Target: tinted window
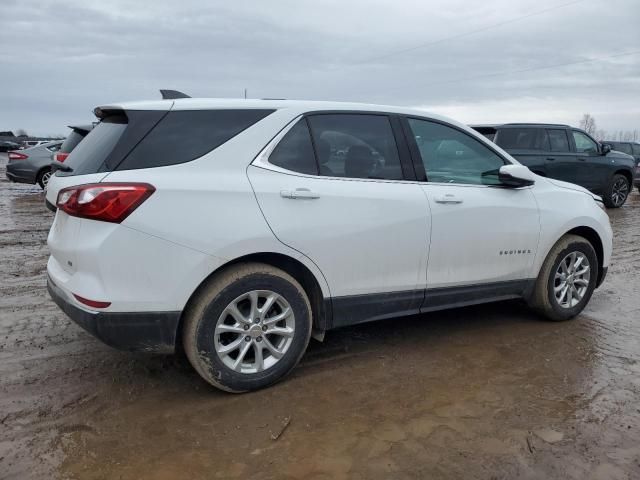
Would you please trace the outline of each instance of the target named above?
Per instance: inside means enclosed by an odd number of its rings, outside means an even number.
[[[640,144],[632,144],[632,150],[634,155],[640,155]]]
[[[292,127],[277,145],[269,157],[269,162],[274,165],[297,172],[308,174],[317,175],[318,171],[311,138],[307,124],[306,119],[301,119]]]
[[[76,136],[77,144],[64,163],[74,169],[70,172],[60,172],[57,174],[63,176],[70,175],[81,175],[99,172],[105,159],[114,148],[127,127],[126,118],[122,116],[112,116],[102,121],[90,132],[84,137],[75,131],[71,134]],[[68,152],[67,148],[70,135],[63,144],[61,151]]]
[[[389,119],[386,115],[358,114],[321,114],[308,117],[319,164],[320,175],[329,176],[357,178],[393,179],[403,179],[397,147]]]
[[[498,138],[498,144],[505,149],[544,150],[544,141],[546,140],[543,129],[533,128],[504,128],[499,131]]]
[[[218,147],[244,130],[270,114],[274,110],[186,110],[169,112],[117,167],[117,170],[137,169],[164,166],[184,163],[200,157]]]
[[[582,132],[576,131],[572,132],[576,147],[577,152],[582,153],[598,153],[598,146],[595,141]]]
[[[632,149],[631,144],[627,143],[616,143],[613,149],[627,154],[632,155]]]
[[[435,122],[413,119],[408,119],[409,124],[417,144],[426,173],[428,181],[444,183],[479,184],[500,184],[498,177],[498,169],[505,164],[502,158],[475,138],[454,128]]]
[[[549,141],[551,151],[560,152],[568,152],[570,151],[568,139],[565,129],[547,129],[547,133]]]
[[[84,136],[77,131],[73,130],[65,139],[62,144],[60,151],[68,153],[71,152],[84,137]]]

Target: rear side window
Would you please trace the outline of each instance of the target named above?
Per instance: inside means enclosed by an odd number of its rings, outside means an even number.
[[[318,175],[318,170],[311,138],[306,120],[303,118],[296,123],[286,134],[271,153],[269,157],[269,163],[291,171],[313,175]]]
[[[115,169],[119,170],[138,169],[173,165],[188,162],[202,156],[218,147],[249,127],[273,112],[273,110],[185,110],[169,112],[160,122],[125,158]]]
[[[397,146],[389,118],[385,115],[363,114],[316,114],[308,117],[318,162],[320,175],[327,176],[357,178],[398,180],[403,178]]]
[[[538,128],[504,128],[499,130],[498,137],[498,145],[508,150],[510,149],[531,150],[544,150],[546,145],[544,144],[546,139],[543,130]]]
[[[619,143],[615,145],[615,150],[631,155],[633,154],[631,144],[627,143]]]
[[[568,152],[570,151],[568,139],[565,129],[547,129],[547,132],[550,145],[550,150],[556,152]]]
[[[77,130],[73,130],[65,139],[59,151],[68,153],[72,151],[85,136],[76,131]]]

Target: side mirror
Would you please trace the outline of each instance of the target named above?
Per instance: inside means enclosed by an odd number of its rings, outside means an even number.
[[[606,155],[613,150],[610,144],[604,143],[602,145],[601,143],[601,148],[600,150],[602,155]]]
[[[524,165],[509,164],[511,165],[505,165],[500,168],[498,177],[500,182],[505,186],[513,188],[517,188],[534,185],[536,175]]]

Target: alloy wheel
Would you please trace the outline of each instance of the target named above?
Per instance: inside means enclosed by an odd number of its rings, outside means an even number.
[[[588,290],[591,272],[590,264],[586,255],[579,251],[575,251],[565,256],[558,266],[554,278],[554,284],[553,288],[555,297],[558,304],[563,308],[573,308],[581,301]]]
[[[295,331],[295,318],[291,305],[280,295],[270,290],[253,290],[238,297],[228,304],[218,319],[215,330],[214,339],[216,353],[225,365],[237,372],[246,374],[257,373],[271,368],[283,358],[291,345]]]
[[[618,178],[613,185],[612,190],[611,199],[613,204],[617,207],[621,206],[625,201],[628,195],[629,191],[629,186],[627,182],[624,178]]]

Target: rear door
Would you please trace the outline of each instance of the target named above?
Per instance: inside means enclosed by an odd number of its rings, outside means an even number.
[[[500,292],[522,293],[524,281],[532,276],[531,270],[537,247],[540,227],[538,207],[530,187],[514,189],[502,187],[498,179],[498,169],[507,163],[503,158],[478,139],[457,127],[443,123],[419,118],[408,118],[405,123],[414,153],[418,177],[423,179],[422,187],[429,200],[432,222],[427,274],[426,307],[433,306],[434,298],[440,298],[437,292],[447,288],[468,287],[466,300],[473,300],[473,288],[484,289],[491,284]],[[452,299],[444,296],[444,303],[450,303]],[[485,290],[484,296],[494,296]]]
[[[547,176],[556,179],[572,183],[580,184],[579,171],[577,157],[573,147],[573,143],[569,137],[567,128],[557,127],[559,128],[546,128],[547,137],[549,141],[550,149],[547,156],[546,165]]]
[[[265,218],[278,239],[311,259],[325,275],[333,297],[335,318],[346,323],[384,317],[386,313],[417,312],[422,300],[425,284],[425,264],[429,246],[430,222],[428,204],[420,185],[412,181],[408,153],[397,120],[383,114],[355,113],[312,114],[300,118],[273,141],[248,169],[248,175]]]

